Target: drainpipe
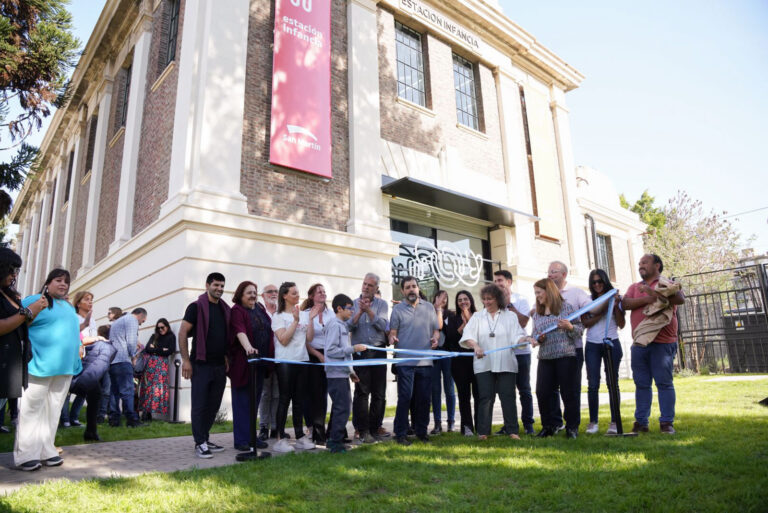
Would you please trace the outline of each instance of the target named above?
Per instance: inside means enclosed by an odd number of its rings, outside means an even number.
[[[597,241],[595,223],[594,218],[589,214],[584,214],[585,220],[591,224],[592,255],[594,264],[593,268],[597,268]],[[590,257],[589,249],[587,250],[588,256],[588,261]]]

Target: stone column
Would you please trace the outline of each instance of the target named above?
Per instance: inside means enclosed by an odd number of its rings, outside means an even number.
[[[60,262],[54,262],[56,240],[58,232],[61,228],[63,223],[60,215],[61,203],[64,199],[63,196],[65,189],[65,171],[59,162],[59,170],[53,174],[59,178],[56,181],[56,186],[53,191],[52,202],[53,214],[50,226],[51,227],[48,239],[48,244],[47,253],[45,259],[45,268],[49,269],[55,264]]]
[[[565,94],[563,90],[553,86],[551,90],[551,95],[554,100],[550,103],[554,124],[558,161],[566,222],[570,263],[569,275],[581,275],[586,273],[588,265],[586,258],[586,241],[582,226],[578,221],[580,216],[576,195],[577,190],[574,160],[568,113],[565,102]]]
[[[35,279],[36,269],[34,258],[35,251],[35,247],[39,234],[39,224],[40,218],[39,214],[41,205],[39,198],[34,198],[30,201],[31,219],[29,231],[29,241],[26,254],[22,256],[23,262],[26,272],[21,292],[25,293],[21,295],[28,295],[32,292],[33,284]]]
[[[221,0],[214,2],[203,0],[186,0],[181,48],[179,58],[179,72],[169,182],[168,200],[161,207],[160,218],[185,203],[216,210],[243,214],[247,214],[247,202],[240,190],[245,84],[249,13],[249,0]]]
[[[371,69],[378,69],[377,9],[375,0],[350,0],[347,7],[349,118],[350,219],[347,224],[347,230],[352,233],[388,240],[390,236],[389,224],[384,215],[384,204],[381,191],[380,140],[380,107],[379,74]]]
[[[135,42],[126,120],[117,209],[116,217],[115,238],[109,248],[109,253],[112,253],[132,237],[135,194],[138,160],[140,146],[145,95],[147,86],[147,75],[152,33],[152,16],[150,12],[142,10],[142,18],[138,23],[138,35]]]
[[[30,221],[27,216],[19,225],[19,235],[17,247],[18,253],[22,260],[22,266],[19,274],[17,277],[17,281],[16,285],[17,289],[22,289],[24,286],[28,272],[27,271],[27,262],[26,257],[28,252],[30,236]],[[23,294],[26,290],[18,290]]]
[[[52,182],[47,182],[41,186],[41,191],[43,196],[41,205],[38,216],[38,246],[35,252],[34,261],[35,273],[35,277],[33,281],[32,288],[38,286],[48,271],[45,267],[43,251],[45,240],[45,236],[47,229],[47,217],[52,197]]]
[[[100,89],[100,95],[92,166],[89,187],[89,192],[85,227],[82,266],[78,271],[79,275],[91,268],[94,264],[98,224],[98,219],[100,196],[105,157],[107,146],[107,136],[109,121],[109,115],[113,90],[113,79],[105,77],[104,81]]]

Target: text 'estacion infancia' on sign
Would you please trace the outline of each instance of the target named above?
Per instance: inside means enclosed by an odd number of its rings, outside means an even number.
[[[295,18],[288,16],[283,16],[282,19],[281,30],[285,33],[304,41],[308,42],[309,44],[318,48],[322,48],[325,40],[323,33],[315,27],[311,25],[303,23]]]

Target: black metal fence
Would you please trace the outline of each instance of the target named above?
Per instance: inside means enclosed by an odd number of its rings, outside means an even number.
[[[679,366],[698,372],[742,373],[747,372],[768,372],[768,312],[766,308],[768,291],[768,264],[759,264],[684,276],[678,279],[683,283],[686,300],[685,304],[678,308],[679,334],[683,349],[679,354]]]

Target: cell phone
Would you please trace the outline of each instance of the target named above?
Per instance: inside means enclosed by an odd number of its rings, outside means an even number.
[[[48,291],[48,287],[46,284],[43,289],[43,293],[41,294],[46,295],[47,295]]]

